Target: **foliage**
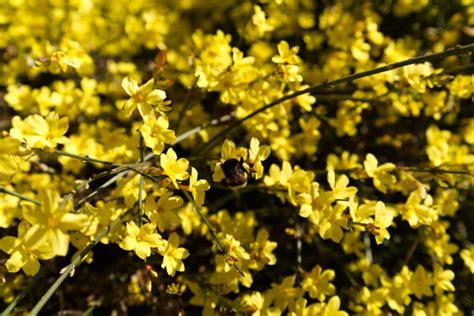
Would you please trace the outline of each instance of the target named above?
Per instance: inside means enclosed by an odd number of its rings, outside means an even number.
[[[460,315],[474,309],[473,295],[469,295],[474,270],[473,221],[474,126],[472,68],[474,4],[472,0],[319,1],[301,0],[222,1],[164,0],[157,1],[13,0],[0,3],[0,232],[1,296],[8,312],[46,312],[171,314],[332,315],[365,314]]]

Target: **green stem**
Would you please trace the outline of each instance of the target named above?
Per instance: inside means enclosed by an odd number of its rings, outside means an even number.
[[[458,55],[467,52],[474,52],[474,43],[467,45],[449,49],[443,52],[417,57],[369,70],[357,73],[331,81],[325,81],[324,83],[316,85],[310,87],[284,96],[268,104],[263,106],[235,122],[212,138],[197,151],[198,155],[212,148],[215,144],[217,142],[230,132],[234,130],[244,122],[257,115],[275,106],[304,94],[317,92],[327,88],[332,88],[338,85],[377,74],[389,71],[409,65],[431,61],[454,55]]]
[[[296,271],[297,279],[298,284],[299,282],[301,277],[302,265],[302,238],[303,234],[301,224],[299,217],[298,215],[295,219],[296,236],[296,242],[297,262],[297,273]]]
[[[75,207],[76,209],[78,208],[89,199],[93,197],[99,193],[102,190],[106,188],[114,183],[120,178],[128,172],[126,171],[121,171],[121,172],[117,174],[113,177],[103,184],[98,188],[83,198],[77,203]]]
[[[0,187],[0,193],[3,193],[14,196],[20,199],[21,200],[23,200],[31,202],[37,205],[41,205],[41,201],[40,203],[39,201],[28,197],[21,194],[7,189],[3,187]]]
[[[119,167],[124,165],[108,161],[93,158],[86,156],[79,155],[59,150],[56,150],[52,153],[58,154],[56,155],[64,156],[72,158],[91,163],[97,163],[114,166]]]
[[[404,260],[404,265],[407,265],[413,255],[419,244],[421,237],[418,235],[411,245],[408,251]]]
[[[142,202],[143,204],[142,198],[142,194],[144,183],[144,179],[143,175],[140,175],[139,179],[139,183],[138,202],[138,212],[139,216],[138,220],[139,226],[140,228],[142,224],[142,217],[143,211]],[[144,147],[143,138],[140,134],[140,143],[139,147],[140,153],[140,161],[143,162],[144,160]]]
[[[402,171],[406,171],[424,173],[430,173],[434,174],[439,173],[457,174],[468,175],[473,175],[473,172],[469,170],[454,170],[444,169],[436,167],[432,168],[426,168],[406,167],[397,167],[398,170]]]
[[[371,243],[369,234],[366,231],[363,235],[363,240],[365,248],[365,254],[367,259],[370,264],[373,263],[373,255],[371,247]]]
[[[349,100],[347,101],[363,102],[377,104],[387,104],[387,102],[382,101],[372,98],[357,98],[350,95],[327,94],[326,94],[314,94],[315,98],[316,97],[317,101],[327,101],[325,102],[332,101],[344,101]]]
[[[81,251],[79,255],[63,270],[63,272],[50,287],[44,295],[40,299],[30,312],[29,315],[34,316],[38,314],[51,297],[61,285],[71,272],[81,264],[83,260],[87,255],[100,241],[111,230],[122,220],[124,214],[116,219],[112,222],[98,234],[94,240],[85,248]]]
[[[91,163],[98,163],[116,167],[122,167],[135,172],[148,179],[154,181],[156,180],[156,178],[141,171],[132,166],[137,164],[123,164],[102,160],[88,157],[58,150],[55,150],[54,153],[61,156],[64,156],[84,161]],[[150,160],[145,158],[140,160],[142,162],[141,163],[147,160]]]

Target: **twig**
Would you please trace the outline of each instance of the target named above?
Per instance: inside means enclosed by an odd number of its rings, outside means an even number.
[[[4,193],[9,195],[14,196],[20,199],[21,200],[23,200],[31,202],[37,205],[41,205],[41,201],[40,203],[39,201],[28,197],[21,194],[7,189],[3,187],[0,187],[0,193]]]
[[[296,242],[297,260],[297,277],[299,280],[302,269],[302,230],[300,221],[298,217],[300,216],[296,217],[296,226],[295,224],[296,232]]]
[[[365,247],[365,254],[369,264],[372,264],[373,262],[373,255],[371,247],[371,243],[370,238],[368,233],[364,233],[363,235],[363,239]]]
[[[318,101],[346,101],[363,102],[377,104],[387,104],[387,102],[375,99],[376,98],[360,98],[354,97],[351,95],[328,94],[314,94],[314,95]]]
[[[83,161],[90,163],[98,163],[116,167],[121,167],[133,171],[150,180],[154,181],[157,179],[156,178],[139,170],[132,166],[136,165],[134,164],[122,164],[103,160],[92,158],[85,156],[74,154],[67,152],[58,150],[54,150],[56,151],[52,152],[58,155],[65,156]],[[152,156],[148,159],[145,158],[140,160],[141,163],[147,160],[151,159]]]
[[[438,173],[459,174],[468,175],[472,175],[474,174],[472,171],[466,170],[455,170],[443,169],[438,167],[428,168],[407,167],[402,167],[400,166],[396,169],[403,171],[430,173],[434,174]]]
[[[142,216],[143,212],[142,201],[142,194],[144,183],[143,175],[139,175],[139,183],[138,202],[138,213],[139,217],[138,219],[139,227],[141,227],[142,223]],[[140,161],[143,162],[144,160],[144,147],[143,138],[140,134],[139,139],[140,137],[139,145],[140,157]]]
[[[127,171],[122,171],[113,177],[103,184],[98,188],[92,192],[82,199],[77,203],[75,208],[77,208],[81,206],[84,202],[96,195],[102,190],[106,188],[117,181],[118,179],[127,173]]]
[[[56,150],[52,153],[62,156],[64,156],[72,158],[91,163],[98,163],[106,165],[109,165],[117,167],[124,166],[124,165],[118,163],[114,163],[114,162],[97,159],[86,156],[84,156],[63,151],[59,150]]]
[[[417,248],[420,241],[420,236],[417,236],[415,240],[412,244],[407,253],[404,260],[404,266],[408,264],[409,260],[410,260],[414,253]]]

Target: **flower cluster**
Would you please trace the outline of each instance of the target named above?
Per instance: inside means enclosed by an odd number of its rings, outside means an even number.
[[[460,315],[474,309],[469,291],[474,271],[474,254],[471,206],[474,181],[474,121],[471,110],[474,87],[467,54],[474,52],[474,46],[468,43],[474,21],[474,1],[315,1],[307,0],[243,1],[231,0],[123,1],[85,0],[25,1],[11,0],[0,3],[0,298],[18,313],[63,313],[70,311],[119,314],[288,315]]]

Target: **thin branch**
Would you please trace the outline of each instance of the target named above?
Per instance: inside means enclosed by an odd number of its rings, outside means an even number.
[[[467,45],[449,49],[443,52],[417,57],[369,70],[357,73],[331,81],[327,81],[321,84],[315,85],[305,89],[284,96],[268,104],[263,106],[235,122],[212,138],[197,151],[198,155],[210,149],[220,140],[226,135],[251,118],[279,104],[305,94],[310,93],[315,93],[328,88],[332,88],[338,85],[377,74],[389,71],[409,65],[428,61],[432,61],[454,55],[459,55],[466,52],[470,53],[474,51],[474,43]]]
[[[296,242],[297,262],[297,276],[298,280],[301,276],[302,266],[302,234],[303,236],[300,220],[298,215],[296,218],[296,226],[295,224],[296,232]]]
[[[375,104],[387,104],[387,102],[375,99],[376,98],[360,98],[354,97],[351,95],[328,94],[327,94],[314,94],[314,95],[318,101],[323,101],[327,102],[332,101],[346,101],[363,102]]]
[[[128,172],[128,171],[125,170],[117,174],[113,177],[103,184],[98,188],[92,192],[82,199],[77,203],[75,208],[77,208],[79,207],[85,202],[96,195],[102,190],[106,188],[114,183],[120,178]]]
[[[406,171],[424,173],[429,173],[434,174],[438,173],[457,174],[468,175],[472,176],[473,172],[469,170],[455,170],[443,169],[438,167],[428,168],[407,167],[402,166],[398,166],[397,169],[401,171]]]
[[[33,199],[21,194],[14,191],[9,190],[3,187],[0,187],[0,193],[2,193],[17,197],[18,198],[21,200],[23,200],[31,202],[37,205],[42,205],[40,204],[42,203],[37,200]]]
[[[411,245],[405,257],[404,261],[404,265],[407,265],[413,255],[419,244],[420,240],[420,237],[419,234]]]
[[[369,264],[372,264],[373,262],[373,255],[371,245],[370,237],[368,233],[367,232],[363,234],[363,240],[365,248],[365,254]]]
[[[132,166],[137,165],[135,164],[122,164],[103,160],[92,158],[85,156],[74,154],[68,152],[57,150],[56,150],[52,153],[54,153],[61,156],[65,156],[83,161],[90,163],[98,163],[110,166],[126,168],[127,169],[133,171],[150,180],[154,181],[157,179],[156,178],[139,170]],[[145,158],[140,160],[140,164],[147,160],[152,159],[150,158],[154,156],[153,155],[148,159]]]
[[[97,163],[101,164],[114,166],[117,167],[124,166],[124,165],[108,161],[93,158],[86,156],[84,156],[63,151],[59,150],[56,150],[52,153],[62,156],[64,156],[72,158],[91,163]]]
[[[139,183],[138,202],[138,212],[139,216],[138,220],[139,226],[140,228],[142,224],[142,217],[143,211],[142,202],[143,204],[142,198],[142,194],[144,183],[144,179],[143,175],[139,175]],[[139,138],[140,138],[139,144],[140,143],[139,147],[140,155],[140,161],[143,162],[144,160],[144,145],[143,138],[140,134]]]

